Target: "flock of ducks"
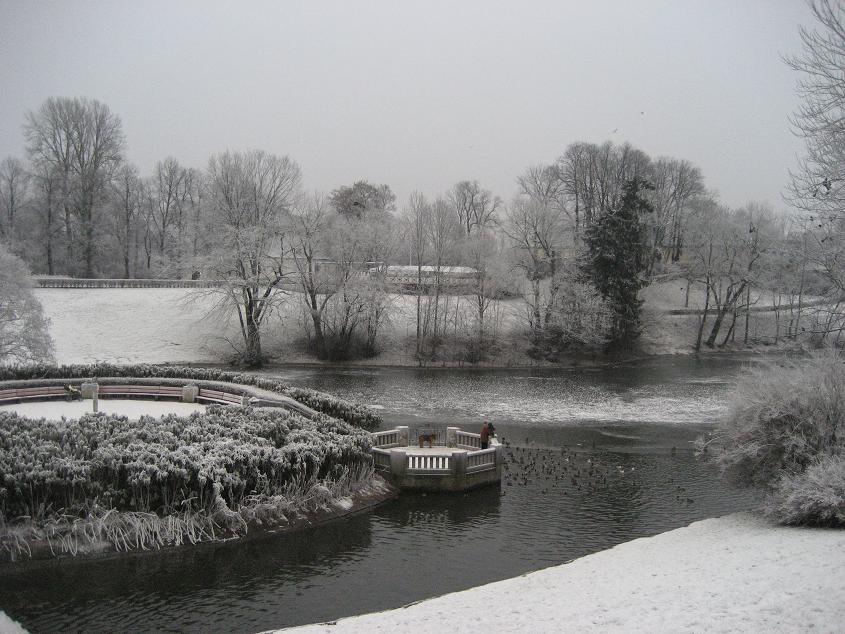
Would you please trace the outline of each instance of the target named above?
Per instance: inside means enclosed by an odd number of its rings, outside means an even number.
[[[560,450],[528,446],[513,446],[506,438],[501,437],[504,458],[503,469],[502,494],[506,495],[507,487],[517,486],[538,488],[541,494],[557,493],[565,496],[571,493],[593,492],[630,483],[636,474],[636,466],[618,464],[618,457],[578,446],[574,447],[563,445]],[[694,500],[688,497],[684,487],[675,486],[675,501],[680,504],[692,504]]]

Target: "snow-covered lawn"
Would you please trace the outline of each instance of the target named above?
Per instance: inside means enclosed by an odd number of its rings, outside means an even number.
[[[18,622],[13,620],[2,611],[0,611],[0,631],[4,634],[27,634],[27,632]]]
[[[52,323],[50,330],[56,345],[56,360],[60,363],[89,363],[99,361],[122,363],[226,363],[236,355],[233,345],[242,346],[235,314],[208,316],[212,300],[188,289],[172,288],[123,288],[119,289],[36,289],[35,293]],[[692,350],[699,319],[694,315],[666,315],[665,310],[683,307],[682,280],[656,284],[643,290],[644,303],[642,348],[648,354],[688,353]],[[389,297],[389,318],[379,335],[382,352],[377,358],[362,360],[362,364],[395,365],[418,365],[414,355],[414,336],[416,329],[416,296],[394,294]],[[262,349],[276,362],[298,363],[316,361],[302,348],[305,335],[300,295],[293,293],[279,313],[269,317],[262,331]],[[502,349],[489,365],[527,365],[533,363],[526,355],[527,341],[522,334],[526,327],[524,301],[517,297],[497,302],[487,313],[487,332],[502,344]],[[471,337],[475,327],[472,296],[450,296],[442,301],[450,316],[448,333]],[[753,316],[750,335],[770,336],[774,331],[772,314],[764,313]],[[701,298],[696,295],[691,299],[690,307],[696,307]]]
[[[839,632],[845,631],[845,587],[842,583],[842,572],[845,568],[845,530],[795,528],[774,526],[755,514],[743,513],[696,522],[689,526],[649,538],[638,539],[557,567],[420,602],[404,608],[342,619],[333,624],[318,624],[290,630],[300,634],[316,632],[338,633],[449,632]]]
[[[89,363],[99,361],[122,363],[221,362],[232,352],[224,337],[234,338],[239,336],[234,324],[227,320],[204,318],[210,306],[208,300],[191,301],[191,293],[184,289],[37,289],[36,294],[51,322],[50,332],[55,342],[58,363]]]
[[[204,411],[206,406],[196,403],[185,403],[173,401],[158,401],[135,399],[99,399],[98,404],[98,412],[126,416],[131,420],[137,419],[144,415],[160,417],[166,414],[172,413],[182,416],[186,416],[196,411]],[[65,401],[60,399],[54,401],[26,402],[0,405],[0,411],[14,411],[24,416],[35,419],[44,418],[52,420],[62,418],[78,418],[83,414],[93,412],[92,400]]]

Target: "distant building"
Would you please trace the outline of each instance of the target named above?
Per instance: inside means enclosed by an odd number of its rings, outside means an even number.
[[[435,287],[438,280],[441,287],[450,291],[466,288],[473,284],[478,274],[478,270],[470,267],[454,266],[407,266],[391,265],[383,269],[385,282],[390,286],[401,290],[416,291],[419,284],[426,290]],[[382,269],[375,267],[370,269],[371,274],[380,273]]]

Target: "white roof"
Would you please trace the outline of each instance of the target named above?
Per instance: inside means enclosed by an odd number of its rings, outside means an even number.
[[[440,266],[439,273],[456,274],[465,274],[469,275],[477,273],[476,269],[470,267],[456,266]],[[387,267],[387,272],[399,275],[407,275],[416,274],[418,270],[417,265],[407,266],[392,265]],[[425,265],[419,268],[425,273],[437,273],[438,267]]]

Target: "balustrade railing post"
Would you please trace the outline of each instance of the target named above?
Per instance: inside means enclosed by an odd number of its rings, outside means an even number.
[[[502,466],[503,462],[503,447],[497,440],[493,439],[491,445],[495,450],[495,466],[498,477],[501,479]]]
[[[466,475],[467,467],[467,452],[464,450],[457,450],[452,452],[450,463],[450,471],[452,476],[458,478],[462,478]]]
[[[457,447],[457,434],[461,429],[457,427],[446,427],[446,446],[452,448]]]
[[[399,446],[405,446],[405,447],[409,445],[409,426],[397,426],[396,429],[399,433]]]
[[[195,403],[199,392],[198,386],[195,384],[189,384],[182,387],[182,401],[186,403]]]
[[[407,468],[406,469],[408,455],[403,451],[394,450],[390,452],[390,466],[392,475],[398,478],[404,478]]]

